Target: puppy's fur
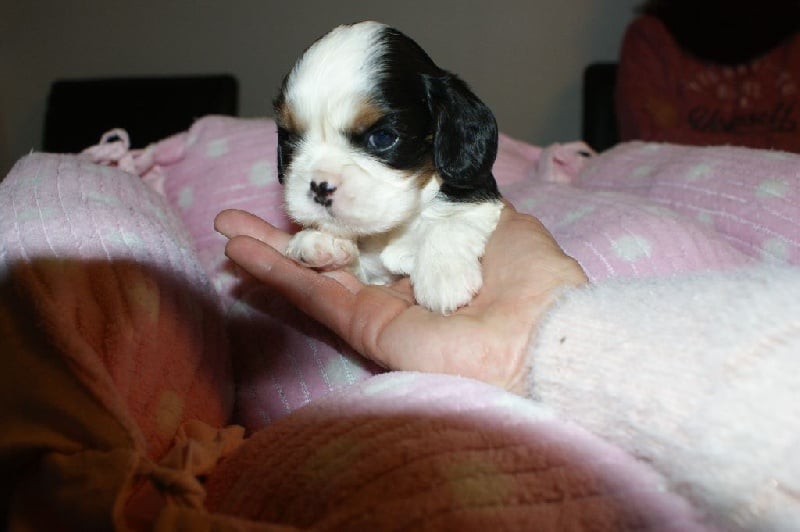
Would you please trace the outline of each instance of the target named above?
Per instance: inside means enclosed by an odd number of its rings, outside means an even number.
[[[493,114],[458,77],[437,67],[416,43],[398,31],[376,22],[365,22],[336,28],[308,48],[286,77],[274,105],[279,137],[278,160],[279,178],[285,186],[285,204],[291,217],[306,228],[292,238],[285,254],[312,267],[323,269],[350,268],[364,283],[383,284],[408,274],[418,303],[432,310],[446,314],[469,302],[482,285],[481,259],[487,240],[497,223],[503,205],[491,170],[497,152],[497,127]]]

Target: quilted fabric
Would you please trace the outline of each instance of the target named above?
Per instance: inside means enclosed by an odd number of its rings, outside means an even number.
[[[665,490],[664,479],[643,464],[577,427],[556,418],[547,408],[482,383],[450,376],[408,373],[392,373],[371,378],[346,391],[333,394],[260,431],[209,476],[207,505],[214,512],[310,530],[619,530],[706,531],[700,517],[686,502]]]
[[[229,421],[232,409],[232,382],[226,332],[216,296],[194,253],[189,236],[166,202],[131,174],[83,161],[73,156],[35,154],[23,158],[0,185],[0,267],[6,286],[13,286],[18,297],[33,304],[19,310],[14,320],[38,322],[46,341],[60,350],[94,397],[123,420],[130,413],[153,459],[166,452],[182,421],[195,418],[217,426]]]
[[[518,210],[538,216],[567,253],[576,258],[592,280],[672,275],[678,273],[729,269],[762,261],[800,263],[800,243],[796,236],[798,188],[790,182],[795,172],[791,154],[727,147],[697,148],[651,143],[628,143],[597,156],[581,143],[548,146],[544,149],[501,135],[497,160],[493,170],[503,194]],[[293,229],[282,208],[282,189],[276,178],[276,130],[272,120],[246,120],[223,117],[205,117],[187,132],[153,146],[140,159],[149,161],[145,178],[157,183],[190,232],[202,263],[222,299],[231,328],[237,379],[237,419],[251,429],[262,427],[315,399],[358,382],[379,370],[355,355],[327,330],[310,321],[262,286],[241,277],[224,257],[225,239],[213,231],[213,219],[219,211],[231,207],[251,211],[281,228]]]
[[[163,508],[156,526],[165,529],[210,527],[239,530],[313,526],[320,529],[419,528],[423,525],[483,528],[497,523],[511,527],[700,530],[704,518],[673,493],[671,483],[620,450],[553,415],[549,409],[488,386],[455,377],[401,373],[380,375],[328,333],[231,267],[223,254],[224,239],[213,231],[213,217],[226,206],[247,209],[287,229],[274,167],[275,130],[273,122],[212,117],[139,153],[120,153],[119,168],[106,168],[72,156],[32,155],[23,159],[0,186],[0,273],[3,283],[0,345],[8,367],[3,405],[18,430],[0,430],[0,466],[16,475],[23,469],[35,479],[17,490],[28,523],[48,517],[30,502],[40,498],[67,513],[74,523],[119,523],[121,505],[115,496],[131,488],[133,473],[151,480],[151,492],[180,502]],[[502,136],[495,172],[504,194],[521,210],[538,216],[595,281],[723,269],[758,263],[798,263],[796,158],[786,154],[727,148],[702,149],[634,142],[595,157],[581,144],[556,145],[542,149]],[[147,525],[154,514],[145,489],[129,508]],[[219,429],[230,420],[234,386],[238,405],[236,416],[254,435],[243,442],[240,429]],[[154,464],[177,438],[165,464]],[[209,475],[205,488],[193,476]],[[215,460],[234,452],[221,466]]]

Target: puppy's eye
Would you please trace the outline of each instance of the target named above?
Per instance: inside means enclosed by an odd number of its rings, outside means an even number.
[[[399,140],[399,136],[389,129],[381,128],[372,132],[367,136],[366,143],[368,148],[376,152],[383,152],[388,150],[394,146]]]

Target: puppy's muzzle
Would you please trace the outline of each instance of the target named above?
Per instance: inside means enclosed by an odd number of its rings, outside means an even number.
[[[332,197],[337,187],[330,185],[326,180],[319,183],[311,180],[310,187],[314,202],[326,207],[332,206]]]

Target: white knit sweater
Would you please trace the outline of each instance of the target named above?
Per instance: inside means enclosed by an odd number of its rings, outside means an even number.
[[[615,281],[566,293],[547,317],[532,348],[531,395],[664,472],[673,489],[695,503],[715,523],[729,530],[800,530],[800,270],[767,266],[734,272],[675,277],[656,280]]]

